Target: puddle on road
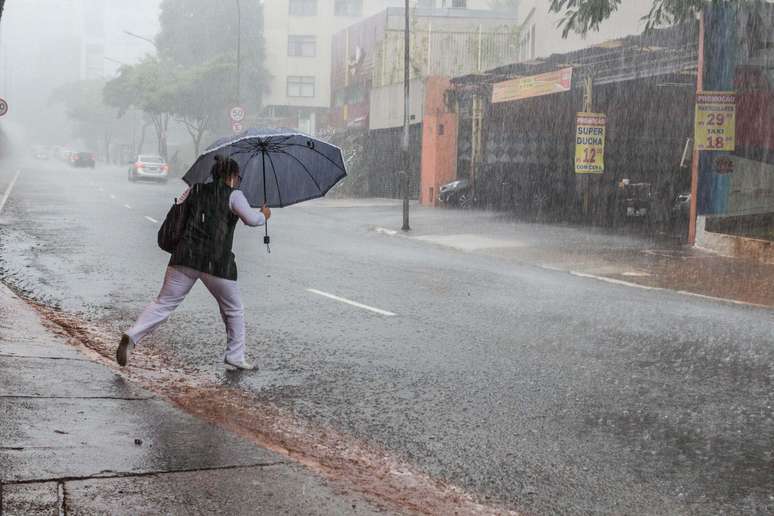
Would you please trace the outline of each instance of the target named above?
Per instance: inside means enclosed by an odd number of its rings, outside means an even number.
[[[330,428],[311,425],[237,387],[240,373],[229,374],[227,379],[189,367],[170,367],[162,364],[179,363],[147,345],[134,351],[130,368],[120,369],[113,360],[116,345],[114,333],[94,324],[87,323],[77,317],[30,301],[51,329],[68,338],[68,342],[82,351],[91,359],[111,368],[117,374],[144,387],[155,394],[164,397],[183,410],[244,437],[261,446],[299,462],[338,484],[339,489],[357,491],[381,504],[401,510],[429,514],[517,514],[513,511],[478,503],[473,496],[452,485],[429,477],[408,464],[397,460],[384,451]],[[280,378],[266,377],[266,386],[275,385]]]

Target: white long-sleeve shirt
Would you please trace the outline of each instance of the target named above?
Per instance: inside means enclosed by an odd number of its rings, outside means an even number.
[[[231,211],[240,218],[245,225],[253,227],[264,225],[266,221],[262,212],[254,210],[249,203],[241,190],[235,190],[230,194],[229,201],[229,206]],[[179,204],[183,203],[191,192],[191,186],[178,198],[177,203]]]

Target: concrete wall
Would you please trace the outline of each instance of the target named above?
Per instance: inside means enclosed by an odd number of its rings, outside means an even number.
[[[697,219],[696,247],[729,257],[752,260],[770,264],[774,264],[774,242],[766,240],[738,236],[712,232],[706,230],[707,217],[700,215]]]
[[[404,89],[403,84],[395,84],[371,90],[370,95],[369,122],[369,130],[375,130],[399,127],[403,126],[404,108]],[[425,95],[425,83],[419,79],[415,79],[410,82],[410,98],[409,115],[411,124],[421,123],[424,115]]]

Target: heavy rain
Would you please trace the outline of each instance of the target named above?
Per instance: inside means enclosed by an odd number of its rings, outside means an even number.
[[[774,514],[774,1],[750,0],[0,0],[0,514],[631,514]]]

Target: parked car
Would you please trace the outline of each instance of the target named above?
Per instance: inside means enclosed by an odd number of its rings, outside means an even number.
[[[95,168],[96,161],[96,157],[93,153],[89,152],[73,152],[70,156],[70,161],[71,165],[78,168],[82,168],[86,167]]]
[[[159,181],[164,182],[168,182],[169,170],[169,166],[162,157],[154,155],[139,155],[136,160],[131,165],[128,172],[128,179],[133,182],[142,179]]]
[[[464,208],[470,207],[472,203],[472,194],[469,180],[464,178],[442,185],[439,189],[438,200],[450,206],[454,206]]]
[[[71,163],[71,158],[73,151],[63,148],[59,148],[55,150],[55,157],[61,161],[67,163]]]

